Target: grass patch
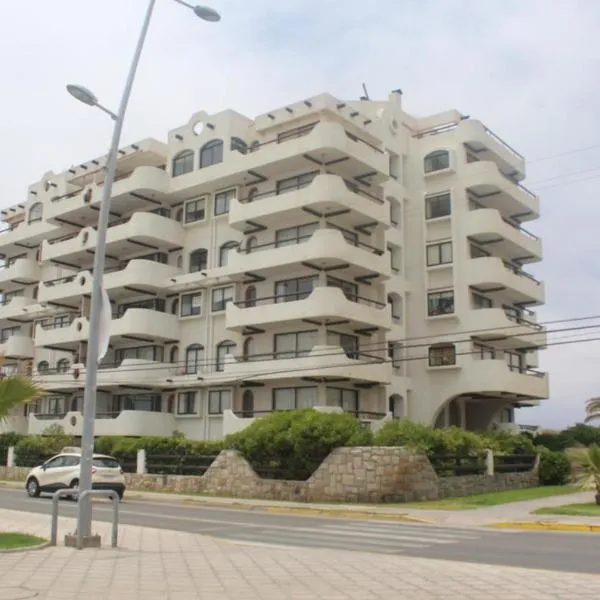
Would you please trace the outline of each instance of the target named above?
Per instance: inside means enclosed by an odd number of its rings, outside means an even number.
[[[543,486],[539,487],[529,488],[481,494],[455,498],[449,498],[424,502],[408,503],[401,505],[407,508],[413,508],[435,510],[466,510],[524,501],[533,500],[560,495],[565,495],[579,491],[578,487],[572,486]]]
[[[17,532],[0,532],[0,550],[24,548],[40,545],[48,541],[48,540],[39,537]]]
[[[600,505],[593,503],[581,503],[579,504],[570,504],[554,507],[547,507],[538,509],[532,512],[533,514],[548,515],[579,516],[585,516],[600,517]]]

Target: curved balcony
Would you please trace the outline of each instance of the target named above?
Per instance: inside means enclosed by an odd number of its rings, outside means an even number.
[[[112,346],[118,346],[123,343],[131,344],[132,340],[142,343],[162,343],[179,340],[179,322],[177,316],[148,309],[138,308],[130,308],[120,317],[111,321],[110,333]],[[44,347],[68,350],[76,350],[80,342],[87,340],[89,336],[89,321],[84,318],[77,318],[67,327],[48,327],[37,324],[35,334],[35,343],[37,347]]]
[[[345,296],[341,289],[334,287],[317,287],[307,296],[300,295],[258,298],[250,303],[248,302],[228,303],[226,311],[226,325],[228,329],[242,331],[249,327],[256,327],[296,321],[301,322],[308,319],[325,324],[342,321],[351,323],[353,328],[373,328],[389,330],[391,326],[390,314],[387,304],[365,298],[357,297],[349,298]]]
[[[34,355],[34,345],[31,337],[22,335],[11,335],[4,343],[0,344],[0,356],[11,359],[12,358],[32,358]]]
[[[465,234],[478,245],[491,248],[495,255],[499,255],[509,261],[535,262],[542,259],[542,244],[539,238],[505,218],[495,209],[479,209],[468,212],[465,217]]]
[[[521,270],[497,257],[481,257],[467,260],[466,273],[467,284],[475,290],[495,297],[507,304],[544,304],[545,288],[544,284]]]
[[[113,183],[111,202],[111,212],[116,213],[126,213],[138,210],[150,210],[156,207],[156,201],[165,201],[168,196],[170,181],[169,174],[162,169],[151,166],[139,166],[128,176],[118,179]],[[74,223],[83,227],[96,224],[98,220],[98,211],[100,207],[103,185],[93,183],[81,189],[52,199],[45,209],[46,219],[52,223],[60,224],[64,222]]]
[[[525,179],[525,160],[523,156],[479,121],[474,119],[466,119],[459,122],[456,129],[456,136],[471,152],[485,160],[493,160],[505,174],[521,180]]]
[[[178,268],[149,260],[139,259],[132,259],[123,269],[105,274],[103,280],[104,287],[111,298],[119,298],[148,292],[152,293],[164,289],[165,280],[180,272]],[[82,271],[74,275],[41,283],[39,284],[38,298],[40,302],[55,302],[59,300],[63,303],[76,302],[83,294],[91,294],[92,282],[92,275],[90,271]],[[136,288],[132,292],[131,288]]]
[[[526,221],[537,219],[540,215],[540,204],[539,197],[522,185],[515,183],[503,175],[494,162],[488,161],[481,161],[466,164],[461,170],[461,182],[467,190],[472,198],[485,208],[494,208],[501,212],[503,217]]]
[[[226,161],[206,168],[196,170],[171,180],[171,191],[175,196],[188,196],[210,192],[217,188],[239,184],[240,173],[249,173],[256,178],[256,172],[267,178],[280,176],[281,172],[315,168],[315,162],[329,166],[344,177],[351,180],[355,177],[361,177],[373,184],[380,184],[389,177],[389,159],[382,149],[346,131],[341,123],[330,121],[322,121],[293,128],[278,134],[274,139],[251,145],[246,153],[229,153]]]
[[[61,227],[44,221],[40,221],[32,224],[28,224],[24,222],[13,228],[7,228],[0,232],[0,254],[10,256],[23,253],[24,248],[34,249],[45,240],[65,233],[66,227]]]
[[[32,298],[21,296],[16,296],[11,298],[7,301],[0,304],[0,321],[7,319],[17,321],[27,321],[28,320],[26,313],[27,308],[37,304],[37,301]]]
[[[496,348],[534,348],[545,347],[547,343],[547,334],[545,328],[538,324],[536,316],[529,316],[518,318],[510,314],[501,308],[483,308],[472,310],[469,314],[467,327],[472,336]]]
[[[229,215],[229,223],[231,227],[245,232],[258,224],[267,228],[275,228],[283,223],[293,222],[307,210],[325,216],[337,213],[336,221],[345,227],[351,228],[375,221],[388,227],[389,223],[389,210],[383,200],[373,193],[337,175],[327,174],[318,174],[306,187],[278,192],[277,188],[257,194],[252,198],[252,202],[232,200]],[[347,211],[342,215],[339,211]]]
[[[170,437],[176,429],[174,415],[170,413],[135,410],[124,410],[117,413],[100,415],[95,419],[94,432],[96,436],[151,436]],[[51,415],[37,415],[32,413],[29,415],[28,430],[29,435],[40,435],[48,426],[57,425],[62,427],[67,435],[82,436],[83,414],[77,411],[72,411],[63,414]]]
[[[149,252],[161,250],[166,251],[180,248],[184,237],[183,228],[180,222],[152,213],[139,212],[128,218],[111,223],[107,232],[107,254],[117,257],[129,255],[144,249]],[[42,245],[42,260],[47,261],[61,261],[76,264],[89,263],[97,243],[97,233],[94,227],[86,227],[78,233],[52,242],[44,241]]]
[[[38,282],[40,278],[40,269],[35,259],[28,257],[22,257],[14,261],[14,263],[0,270],[0,290],[5,291],[12,289],[17,289],[25,285]]]
[[[316,346],[306,355],[291,358],[273,359],[272,355],[265,356],[263,361],[258,357],[252,357],[252,361],[237,360],[232,356],[228,356],[224,366],[223,375],[235,381],[243,381],[247,379],[253,381],[268,381],[312,377],[322,379],[348,379],[356,381],[390,384],[392,375],[392,365],[383,358],[381,353],[359,354],[357,358],[351,358],[346,355],[342,348],[335,346]]]
[[[311,266],[318,270],[344,266],[344,273],[352,277],[376,274],[383,279],[389,279],[391,275],[390,258],[388,254],[370,245],[352,241],[347,241],[342,232],[336,229],[318,229],[309,236],[298,238],[295,244],[271,242],[235,252],[231,252],[228,266],[223,268],[224,274],[267,273],[274,275],[289,272],[292,267]]]

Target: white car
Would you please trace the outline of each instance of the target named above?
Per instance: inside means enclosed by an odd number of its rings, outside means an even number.
[[[71,488],[76,491],[79,485],[81,454],[81,449],[74,447],[62,448],[61,453],[49,459],[41,465],[34,468],[29,472],[26,481],[26,491],[30,497],[38,497],[43,493],[53,493],[57,490]],[[122,500],[125,492],[125,480],[122,468],[118,461],[113,457],[100,454],[93,454],[92,485],[93,489],[114,490]]]

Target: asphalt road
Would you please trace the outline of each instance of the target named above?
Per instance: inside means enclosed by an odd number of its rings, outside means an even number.
[[[335,518],[275,514],[257,511],[184,505],[173,503],[125,500],[120,506],[120,524],[199,533],[242,543],[296,547],[315,547],[380,553],[498,565],[600,574],[598,555],[600,548],[600,535],[591,533],[535,532],[520,532],[439,526],[396,522],[351,520]],[[24,490],[2,489],[0,493],[0,508],[20,511],[49,514],[48,526],[50,528],[51,498],[29,499]],[[112,509],[108,503],[100,502],[94,504],[94,519],[101,521],[110,521]],[[62,501],[59,515],[67,517],[76,517],[76,504],[71,501]]]

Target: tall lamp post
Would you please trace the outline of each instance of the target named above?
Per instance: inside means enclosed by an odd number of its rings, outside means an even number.
[[[156,0],[150,0],[146,12],[142,27],[131,64],[118,110],[116,114],[101,105],[95,95],[85,87],[77,85],[67,85],[67,91],[76,99],[87,105],[96,107],[110,115],[114,122],[114,129],[106,163],[106,171],[97,226],[97,241],[94,260],[89,335],[86,363],[86,371],[83,414],[82,449],[79,491],[83,492],[92,489],[92,476],[94,441],[94,428],[96,409],[97,375],[98,363],[106,352],[108,345],[110,322],[106,322],[105,314],[107,309],[103,287],[103,275],[105,263],[106,237],[110,212],[110,202],[123,123],[140,58],[148,31]],[[78,539],[84,541],[91,536],[92,519],[91,500],[88,494],[78,501],[77,525]],[[182,0],[173,0],[193,11],[196,16],[205,21],[212,22],[220,21],[220,14],[210,7],[189,4]]]

